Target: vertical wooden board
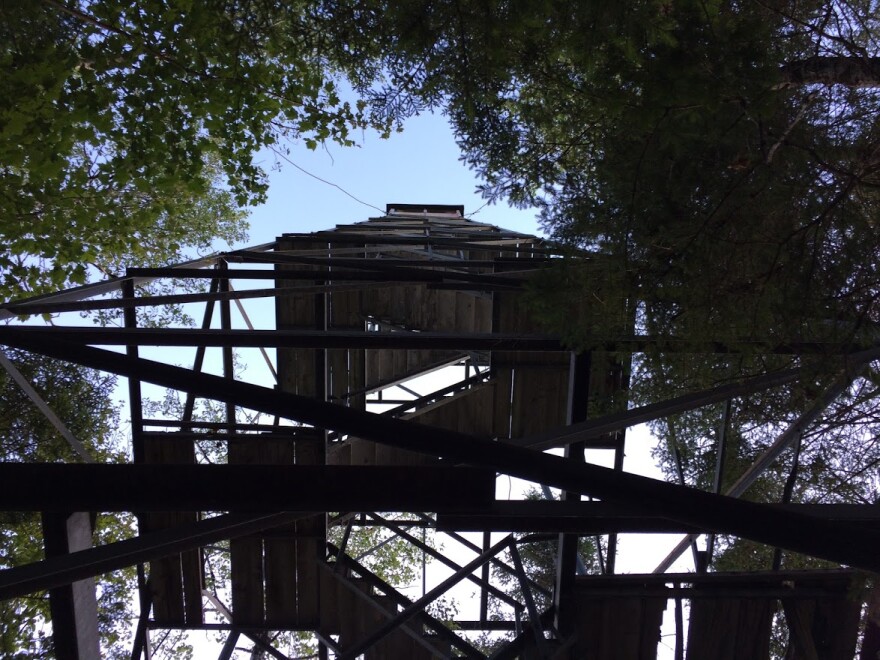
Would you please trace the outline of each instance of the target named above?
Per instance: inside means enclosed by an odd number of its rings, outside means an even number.
[[[420,657],[417,650],[415,641],[406,633],[401,630],[398,630],[388,635],[386,648],[389,654],[382,656],[382,660],[390,660],[393,658],[406,658],[409,660],[415,660]]]
[[[706,658],[719,658],[719,660],[737,660],[741,658],[767,658],[769,653],[769,640],[773,602],[759,599],[717,599],[699,598],[691,600],[691,614],[689,623],[687,647],[687,657],[691,660]]]
[[[639,658],[656,658],[657,650],[661,637],[661,630],[664,612],[667,606],[667,600],[665,596],[654,598],[644,598],[640,601],[642,606],[641,625],[641,632]]]
[[[488,333],[492,332],[492,307],[493,303],[491,298],[487,296],[477,296],[474,300],[474,332],[481,333]]]
[[[262,625],[264,621],[263,551],[261,538],[255,537],[243,537],[230,540],[230,560],[233,622],[237,625]]]
[[[182,557],[179,553],[150,563],[150,582],[154,608],[154,618],[169,624],[182,625],[187,621],[201,618],[201,593],[200,589],[201,579],[201,569],[197,550],[186,555],[186,565],[182,564]],[[181,439],[169,434],[168,438],[152,436],[144,439],[144,459],[146,463],[159,464],[195,464],[194,441]],[[153,512],[139,516],[139,529],[143,533],[197,521],[197,514],[194,512]],[[184,569],[186,569],[186,581],[191,589],[185,605]]]
[[[548,372],[548,396],[546,400],[545,418],[546,422],[546,428],[550,429],[566,425],[568,420],[569,367],[565,366]]]
[[[324,538],[300,537],[296,541],[296,587],[297,609],[296,626],[315,629],[319,627],[320,603],[320,587],[318,575],[318,562],[324,560]]]
[[[518,368],[514,391],[513,414],[513,437],[522,437],[542,432],[565,424],[565,415],[567,396],[567,378],[563,377],[560,370],[549,367]]]
[[[532,421],[541,391],[536,386],[536,376],[533,369],[517,368],[513,387],[511,429],[512,438],[527,436],[527,429],[532,425]]]
[[[342,405],[346,405],[343,397],[350,387],[349,380],[348,357],[348,349],[330,349],[326,351],[329,376],[328,391],[333,402]]]
[[[429,329],[441,332],[451,332],[456,330],[456,292],[448,290],[434,290],[436,298],[436,327]]]
[[[327,458],[327,465],[351,465],[351,444],[347,441],[343,443],[335,442],[328,451]]]
[[[409,315],[412,310],[409,300],[412,288],[411,286],[396,286],[391,289],[392,293],[389,303],[389,311],[388,315],[393,324],[409,327],[412,324]]]
[[[265,555],[264,559],[265,577],[266,624],[281,628],[295,625],[297,621],[297,602],[296,539],[292,538],[268,538],[264,540]]]
[[[317,628],[320,611],[320,587],[318,579],[318,562],[324,560],[326,539],[326,514],[321,514],[296,523],[297,538],[296,545],[297,625],[302,627]],[[323,436],[319,435],[311,439],[297,441],[295,448],[297,465],[322,465],[326,463],[326,452]]]
[[[379,376],[379,351],[375,349],[364,349],[364,379],[365,387],[373,387],[380,381]]]
[[[318,377],[316,362],[316,351],[312,349],[290,349],[278,348],[277,353],[277,366],[279,385],[282,390],[305,396],[313,397],[317,395]],[[276,297],[276,327],[281,330],[288,329],[314,329],[323,326],[323,320],[316,317],[316,301],[321,294],[311,294]],[[326,253],[327,243],[322,241],[296,243],[282,240],[279,244],[279,250],[315,250],[317,254]],[[304,272],[315,272],[317,278],[326,267],[301,264],[294,266],[275,266],[280,270],[294,270]],[[314,285],[309,280],[276,280],[276,287],[290,289]]]
[[[348,382],[349,392],[362,392],[366,385],[365,349],[351,349],[348,351],[349,367],[349,375]],[[360,393],[347,398],[348,405],[353,408],[364,411],[366,398],[364,394]]]
[[[399,632],[395,632],[380,641],[368,651],[366,655],[369,660],[387,660],[395,657],[392,653],[394,649],[394,644],[393,637]],[[381,624],[397,613],[398,609],[392,598],[388,596],[373,596],[374,600],[382,606],[385,611],[390,613],[390,616],[385,616],[378,613],[377,619]]]
[[[358,438],[352,438],[349,440],[351,447],[351,455],[350,464],[364,466],[376,464],[376,443]]]
[[[822,658],[847,658],[854,657],[861,616],[862,599],[854,596],[849,596],[845,593],[838,598],[831,597],[815,602],[816,606],[812,628],[816,648]]]
[[[357,606],[356,599],[357,597],[349,587],[347,583],[348,578],[344,577],[335,581],[335,600],[339,625],[339,644],[342,649],[346,649],[358,641],[357,636],[357,619],[352,615]]]
[[[462,397],[456,416],[457,420],[456,431],[483,438],[490,438],[495,437],[495,429],[492,403],[494,398],[493,383],[472,389],[466,396]]]
[[[511,437],[511,427],[510,423],[511,405],[511,401],[510,392],[513,373],[511,369],[506,367],[497,367],[493,390],[493,410],[492,414],[494,423],[494,430],[497,437],[503,441]]]
[[[613,598],[606,601],[604,620],[605,624],[605,638],[603,646],[604,656],[607,660],[643,660],[639,655],[642,620],[641,598]]]
[[[411,287],[407,300],[408,306],[407,318],[409,319],[410,327],[423,330],[428,329],[426,325],[426,312],[425,305],[427,288],[425,284],[417,285]]]
[[[277,534],[289,534],[289,537],[279,536],[271,536],[264,540],[264,562],[266,617],[266,624],[282,627],[294,625],[296,621],[296,542],[293,536],[295,532],[295,525],[288,525],[271,531]],[[277,440],[261,441],[262,445],[263,460],[267,463],[289,465],[294,463],[294,441],[279,439]]]
[[[736,614],[737,622],[735,635],[737,651],[736,658],[769,658],[769,648],[773,612],[775,611],[775,601],[755,599],[738,599],[733,601],[732,606]]]
[[[339,635],[344,608],[337,594],[338,582],[333,575],[330,566],[325,564],[319,568],[318,577],[320,596],[319,600],[320,616],[320,624],[319,631],[324,635]]]
[[[579,660],[597,660],[598,656],[603,621],[602,616],[601,600],[593,598],[581,598],[577,600],[576,618],[577,637],[575,647],[570,657]]]
[[[153,617],[156,621],[172,625],[183,625],[185,621],[180,559],[180,555],[174,555],[150,562],[150,572],[149,579],[153,603]]]
[[[455,330],[458,332],[465,332],[470,333],[475,331],[475,297],[472,293],[457,291],[455,294]]]
[[[184,614],[187,625],[197,625],[203,623],[202,592],[203,584],[201,549],[195,549],[180,554],[184,597]]]
[[[396,287],[378,288],[373,288],[375,295],[373,302],[375,306],[371,311],[370,309],[368,313],[380,320],[391,320],[392,298],[400,293],[402,287],[394,286]]]
[[[441,638],[439,635],[431,634],[426,634],[425,638],[435,649],[434,653],[431,655],[432,659],[438,659],[449,658],[452,652],[451,642]]]
[[[364,323],[361,313],[361,292],[356,290],[350,291],[338,291],[330,294],[330,322],[332,328],[339,329],[363,329]]]
[[[365,286],[360,292],[360,298],[358,311],[365,316],[377,316],[376,310],[379,308],[378,299],[380,288],[376,287]]]
[[[392,358],[392,365],[393,363],[392,371],[394,379],[401,379],[408,375],[407,366],[407,354],[406,350],[394,349],[390,351]]]
[[[394,360],[393,351],[386,349],[380,349],[376,351],[378,354],[378,382],[388,382],[394,378]]]
[[[377,444],[376,451],[376,460],[378,465],[404,466],[411,466],[426,465],[431,463],[436,459],[426,455],[381,444]]]

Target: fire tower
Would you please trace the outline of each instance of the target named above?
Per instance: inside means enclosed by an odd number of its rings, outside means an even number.
[[[164,628],[223,630],[228,636],[220,657],[228,659],[245,640],[274,658],[288,657],[271,642],[276,631],[310,631],[323,658],[550,658],[639,660],[656,657],[664,611],[672,613],[676,658],[767,658],[772,617],[782,611],[798,658],[852,658],[860,628],[865,577],[880,569],[878,514],[874,505],[764,505],[739,499],[751,483],[845,387],[857,367],[880,356],[878,348],[839,354],[841,380],[771,446],[728,492],[707,492],[623,472],[627,427],[794,382],[800,371],[778,372],[632,409],[627,402],[630,356],[652,340],[634,335],[633,310],[603,294],[600,277],[593,297],[572,314],[610,318],[619,332],[578,354],[541,330],[523,301],[533,278],[564,252],[552,242],[465,219],[462,207],[390,204],[384,217],[308,234],[285,234],[273,242],[171,267],[130,269],[127,276],[3,306],[4,317],[122,309],[125,327],[37,326],[11,322],[0,328],[1,344],[125,376],[131,406],[133,462],[126,464],[0,464],[2,510],[43,512],[46,560],[0,571],[0,598],[49,590],[58,659],[98,657],[94,577],[127,566],[138,565],[141,613],[131,658],[149,657],[150,634]],[[711,571],[711,545],[695,557],[694,573],[667,573],[668,566],[702,534],[731,534],[850,566],[842,570],[723,573]],[[407,596],[347,551],[352,533],[369,526],[383,527],[446,569],[445,577],[421,596]],[[680,532],[684,540],[654,574],[622,575],[614,570],[618,534]],[[132,511],[138,517],[138,537],[107,545],[92,545],[90,511]],[[136,310],[170,303],[197,306],[202,315],[200,328],[139,328]],[[428,606],[464,579],[476,585],[477,614],[446,622]],[[141,405],[145,384],[183,392],[183,415],[176,419],[147,419]],[[555,580],[549,585],[527,571],[521,557],[524,545],[551,540],[555,545]],[[505,499],[495,492],[499,474],[561,490],[562,499]],[[234,350],[259,349],[275,382],[253,382],[237,375]],[[206,555],[227,542],[229,586],[220,592],[207,588]],[[200,292],[143,296],[144,282],[182,279],[204,283]],[[584,574],[577,540],[602,537],[601,573]],[[421,527],[449,537],[471,554],[453,558],[423,540]],[[225,415],[208,421],[194,417],[197,400],[221,402]],[[507,633],[507,640],[488,653],[477,644],[474,632]],[[880,644],[879,624],[868,616],[861,657]],[[586,448],[607,450],[613,469],[583,462]],[[565,255],[601,272],[601,254]],[[274,306],[259,319],[245,308],[257,300]],[[502,590],[492,570],[510,575],[517,591]],[[207,465],[199,448],[206,441],[220,458]],[[176,366],[179,347],[189,347],[188,367]],[[491,618],[489,603],[495,599],[503,616]],[[220,356],[212,373],[209,349]]]

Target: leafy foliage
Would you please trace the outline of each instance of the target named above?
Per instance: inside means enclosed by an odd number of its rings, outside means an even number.
[[[302,139],[309,149],[326,140],[351,145],[350,131],[369,125],[360,109],[342,101],[327,60],[319,54],[322,39],[306,3],[277,3],[264,0],[209,2],[151,0],[132,5],[111,0],[82,3],[65,0],[3,3],[0,31],[0,62],[5,73],[0,82],[0,167],[4,182],[0,193],[2,294],[5,299],[86,282],[89,263],[104,273],[118,273],[121,262],[159,264],[179,257],[181,248],[203,249],[216,240],[240,240],[244,225],[240,207],[261,202],[266,192],[265,172],[253,158],[263,148],[287,149],[288,140]]]
[[[116,462],[124,459],[123,443],[118,431],[118,411],[111,399],[115,378],[67,364],[21,352],[9,352],[8,356],[70,430],[100,462]],[[75,462],[79,460],[67,443],[4,370],[0,374],[0,451],[4,462]],[[39,658],[52,656],[52,638],[48,627],[49,607],[47,594],[41,593],[0,603],[0,656],[15,658]],[[129,620],[132,616],[130,594],[134,581],[133,570],[114,572],[103,579],[99,595],[99,630],[102,646],[108,657],[116,657],[121,651],[120,643],[130,637]],[[42,560],[42,531],[39,513],[3,513],[0,524],[0,565],[8,567]],[[96,520],[95,543],[105,543],[131,536],[133,532],[133,518],[129,515],[100,515]]]

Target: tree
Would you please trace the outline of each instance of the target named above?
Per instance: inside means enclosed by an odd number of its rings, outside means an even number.
[[[107,462],[123,461],[126,451],[119,430],[119,412],[111,398],[116,378],[46,358],[15,351],[7,355],[73,434],[97,460]],[[3,369],[0,378],[0,459],[6,462],[75,462],[80,460],[66,441]],[[46,632],[45,624],[49,619],[48,594],[40,593],[26,597],[0,602],[0,656],[14,658],[39,658],[52,656],[52,636]],[[121,652],[121,642],[130,636],[129,621],[132,617],[130,593],[134,585],[133,570],[116,572],[103,578],[99,599],[99,632],[106,657],[117,657]],[[0,554],[3,568],[42,560],[42,532],[39,514],[6,512],[0,518]],[[101,515],[97,519],[95,534],[96,543],[108,543],[134,534],[133,519],[130,515]]]
[[[433,105],[446,109],[466,161],[483,178],[486,197],[538,208],[545,230],[565,245],[597,254],[586,268],[565,260],[535,284],[534,302],[549,327],[581,349],[628,332],[618,315],[591,312],[635,305],[636,330],[645,335],[680,339],[693,353],[644,353],[635,364],[630,400],[641,404],[797,365],[812,374],[795,385],[733,400],[724,478],[734,480],[836,375],[839,362],[822,355],[821,346],[875,344],[880,292],[878,221],[880,154],[880,81],[877,3],[873,0],[789,2],[685,2],[588,3],[411,2],[383,11],[352,10],[350,24],[383,33],[388,84],[372,91],[377,112],[408,114]],[[745,496],[759,501],[872,502],[877,500],[876,378],[869,368]],[[691,412],[654,426],[660,440],[657,456],[670,479],[703,488],[712,486],[719,408]],[[804,559],[724,538],[719,566],[747,568],[800,565]],[[816,342],[820,355],[768,355],[768,347],[803,341]],[[753,348],[732,355],[704,353],[708,340],[742,346],[745,339]]]
[[[404,114],[424,105],[442,105],[450,116],[467,162],[484,178],[487,197],[537,206],[551,235],[573,246],[612,255],[627,293],[643,302],[650,331],[718,337],[844,337],[861,329],[870,317],[877,285],[875,233],[877,169],[877,91],[863,88],[877,79],[874,2],[744,3],[714,2],[630,3],[620,8],[601,3],[410,3],[388,10],[351,14],[363,31],[384,33],[389,86],[373,93],[379,111]],[[843,83],[821,87],[804,83],[833,81]],[[568,333],[583,343],[585,330]]]
[[[368,125],[360,110],[341,100],[329,64],[317,49],[320,39],[306,3],[277,3],[266,0],[227,2],[145,1],[133,5],[110,0],[82,3],[65,0],[3,3],[0,25],[0,61],[5,72],[0,81],[0,165],[4,181],[0,202],[3,280],[0,291],[6,299],[90,280],[89,263],[105,274],[116,274],[121,260],[159,263],[177,258],[182,248],[203,249],[216,240],[239,241],[245,228],[239,207],[263,201],[266,190],[265,173],[253,158],[262,148],[286,149],[290,140],[302,139],[309,149],[326,140],[352,145],[349,131]]]

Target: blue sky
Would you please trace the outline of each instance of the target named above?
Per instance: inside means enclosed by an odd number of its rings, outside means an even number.
[[[466,214],[473,213],[486,202],[475,191],[478,181],[472,171],[459,161],[459,151],[445,117],[439,114],[424,113],[407,121],[402,132],[383,140],[373,131],[354,136],[361,146],[346,149],[332,143],[311,152],[301,143],[293,145],[289,159],[298,166],[317,176],[338,186],[362,201],[383,210],[388,203],[464,204]],[[331,228],[334,224],[357,222],[380,214],[376,210],[356,201],[337,188],[307,175],[289,163],[281,161],[281,170],[271,171],[268,203],[252,210],[249,243],[253,245],[273,240],[278,234],[286,232],[305,232]],[[503,203],[483,207],[472,219],[531,234],[539,233],[534,211],[520,211]],[[265,170],[271,170],[276,159],[273,153],[265,153],[258,159]]]

